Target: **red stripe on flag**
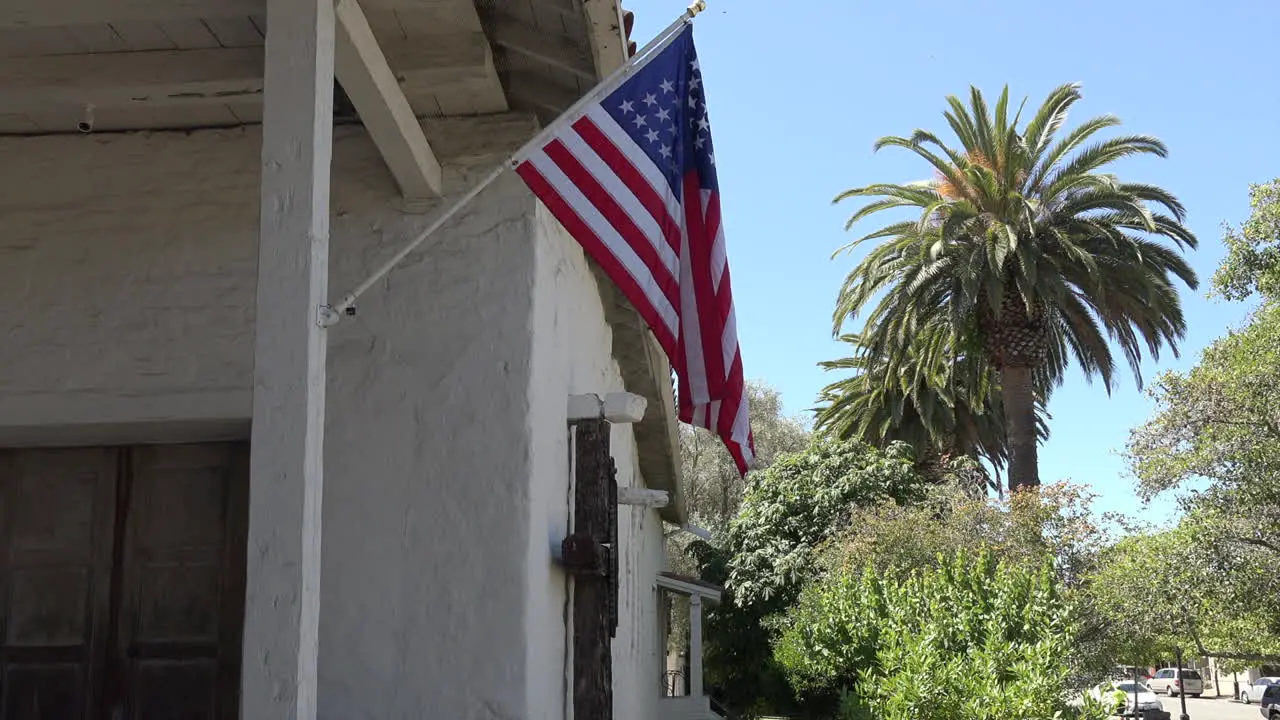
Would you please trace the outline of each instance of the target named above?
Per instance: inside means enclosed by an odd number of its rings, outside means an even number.
[[[738,444],[727,438],[722,438],[725,445],[741,474],[745,475],[749,469],[749,464],[744,455],[743,448]]]
[[[654,333],[659,342],[669,354],[676,344],[675,337],[667,327],[661,316],[631,275],[599,238],[537,169],[527,160],[514,170],[572,236],[581,244],[588,255],[599,264],[632,304]]]
[[[668,352],[672,367],[676,374],[677,386],[678,417],[682,422],[691,423],[693,410],[692,398],[688,380],[687,359],[684,334],[681,330],[675,354]]]
[[[627,213],[598,181],[567,148],[560,140],[556,138],[543,149],[545,153],[564,173],[605,218],[640,259],[659,288],[674,308],[679,308],[679,292],[678,283],[654,248],[653,241],[661,242],[659,238],[651,239],[638,227]]]
[[[719,417],[715,419],[717,433],[727,439],[732,437],[740,405],[743,401],[744,389],[743,371],[740,351],[736,347],[726,382],[725,394],[720,407]]]
[[[710,269],[711,243],[714,239],[707,236],[702,214],[701,191],[697,170],[685,174],[683,188],[683,204],[685,212],[685,228],[688,239],[688,257],[684,259],[691,264],[691,274],[696,305],[700,309],[699,316],[700,341],[702,346],[703,367],[690,370],[704,374],[710,400],[716,400],[722,397],[725,380],[722,344],[723,321],[717,313],[705,311],[716,307]]]
[[[728,260],[727,255],[721,271],[721,276],[715,286],[716,302],[715,306],[721,321],[727,323],[732,304],[732,294],[730,289]],[[714,243],[720,231],[721,210],[718,193],[713,192],[709,194],[706,211],[706,224],[708,236]]]
[[[584,140],[617,175],[642,205],[654,218],[661,228],[668,244],[678,256],[680,252],[680,230],[676,219],[672,217],[658,190],[641,174],[623,151],[588,117],[584,117],[573,124],[573,127]]]

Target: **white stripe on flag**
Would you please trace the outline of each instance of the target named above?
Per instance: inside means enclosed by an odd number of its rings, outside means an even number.
[[[584,196],[580,190],[544,152],[540,150],[529,155],[528,160],[570,207],[596,235],[634,280],[674,337],[679,331],[679,317],[645,264],[594,205]]]
[[[612,171],[584,139],[575,131],[569,130],[559,137],[566,148],[601,185],[615,202],[625,211],[653,247],[670,273],[673,283],[679,277],[679,258],[666,240],[660,224],[643,206],[635,195],[625,184],[616,172]],[[648,162],[646,157],[642,162]]]
[[[750,431],[749,406],[744,386],[738,390],[740,397],[737,414],[734,419],[731,431],[733,441],[740,445],[749,465],[752,457],[748,442]]]
[[[728,315],[724,323],[724,327],[721,339],[721,346],[726,376],[730,373],[734,361],[740,350],[736,329],[736,313],[731,303],[730,305]]]
[[[724,231],[724,225],[722,221],[717,224],[716,234],[712,245],[710,263],[710,270],[714,289],[718,292],[721,281],[727,261],[726,245]],[[704,220],[707,216],[707,211],[713,191],[703,189],[701,193],[701,205]]]
[[[683,225],[683,210],[670,184],[659,168],[650,160],[644,150],[638,146],[621,126],[601,106],[595,106],[586,114],[602,133],[612,141],[615,145],[631,162],[661,199],[674,222],[678,225]]]

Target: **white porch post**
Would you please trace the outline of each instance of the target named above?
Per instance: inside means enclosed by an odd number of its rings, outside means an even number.
[[[317,308],[327,300],[329,207],[335,28],[333,0],[267,0],[259,258],[257,294],[247,584],[243,655],[241,716],[247,720],[313,720],[316,716],[325,391],[326,333],[317,323]]]
[[[690,681],[689,685],[691,697],[698,698],[703,697],[703,657],[702,634],[702,596],[694,593],[690,598]]]

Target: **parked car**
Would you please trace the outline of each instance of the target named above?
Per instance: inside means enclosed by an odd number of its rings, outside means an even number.
[[[1135,668],[1132,666],[1117,666],[1112,669],[1111,679],[1115,681],[1133,680]],[[1143,668],[1136,668],[1139,681],[1144,683],[1151,678],[1151,673]]]
[[[1203,680],[1197,671],[1187,668],[1182,668],[1180,673],[1176,668],[1165,668],[1158,670],[1149,682],[1150,687],[1155,691],[1161,691],[1170,696],[1176,696],[1184,693],[1189,696],[1200,697],[1203,692]]]
[[[1089,695],[1104,705],[1111,714],[1131,716],[1137,714],[1146,717],[1163,712],[1163,704],[1150,687],[1142,683],[1137,683],[1137,705],[1135,714],[1135,684],[1130,680],[1117,682],[1105,682],[1089,690]]]
[[[1238,698],[1242,703],[1249,704],[1253,702],[1260,702],[1264,693],[1268,687],[1275,685],[1280,685],[1280,677],[1263,677],[1256,680],[1250,685],[1242,686],[1240,690],[1240,694]]]
[[[1264,720],[1280,720],[1280,685],[1270,685],[1265,688],[1263,693],[1259,702],[1260,712]]]

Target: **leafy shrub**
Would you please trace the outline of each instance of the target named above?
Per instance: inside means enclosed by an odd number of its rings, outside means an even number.
[[[860,572],[843,571],[808,585],[790,614],[774,653],[797,691],[822,695],[843,694],[839,703],[842,720],[1047,720],[1075,713],[1068,706],[1068,659],[1074,634],[1073,613],[1049,561],[1039,569],[995,561],[989,553],[960,550],[933,565],[887,579],[869,565]]]
[[[881,451],[859,442],[815,440],[805,451],[784,456],[763,472],[751,477],[739,514],[730,527],[728,547],[731,554],[729,584],[741,602],[751,604],[765,601],[781,607],[789,606],[798,587],[814,575],[817,548],[845,529],[856,508],[921,499],[928,482],[915,471],[914,451],[906,444],[896,443]]]

